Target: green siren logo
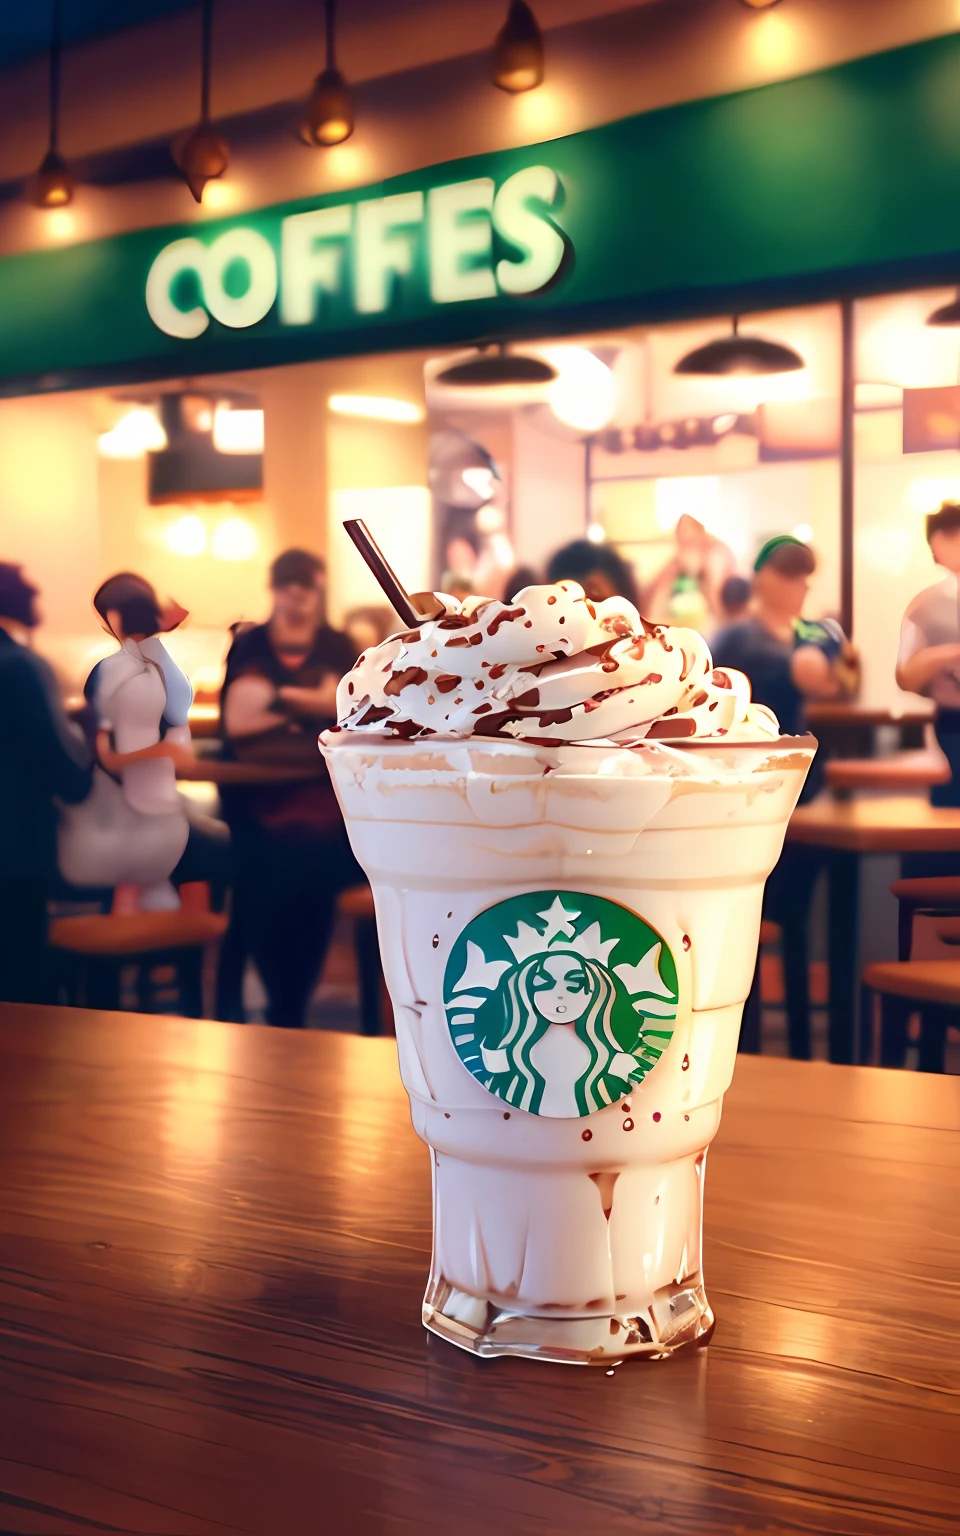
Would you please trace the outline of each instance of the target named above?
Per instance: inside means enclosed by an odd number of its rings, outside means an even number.
[[[453,1043],[462,1062],[486,1089],[514,1107],[547,1117],[572,1118],[588,1115],[622,1098],[642,1080],[670,1042],[677,1010],[677,973],[672,955],[658,934],[629,909],[604,898],[579,893],[547,891],[514,896],[479,914],[464,928],[452,950],[445,970],[444,999]]]

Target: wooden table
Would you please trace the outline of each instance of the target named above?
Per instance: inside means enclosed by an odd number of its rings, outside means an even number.
[[[934,808],[921,796],[895,796],[842,801],[823,795],[794,811],[787,832],[787,841],[819,846],[826,850],[829,887],[829,1016],[828,1035],[830,1060],[846,1064],[857,1060],[860,1048],[858,1022],[859,855],[875,853],[960,852],[960,809]]]
[[[960,1080],[741,1057],[708,1167],[705,1247],[708,1287],[719,1319],[712,1344],[686,1357],[598,1372],[518,1361],[482,1362],[424,1333],[418,1320],[431,1240],[428,1154],[412,1134],[391,1042],[327,1034],[9,1006],[0,1010],[0,1321],[0,1528],[30,1536],[115,1532],[173,1536],[495,1536],[611,1533],[639,1536],[829,1533],[834,1536],[953,1536],[960,1522]]]

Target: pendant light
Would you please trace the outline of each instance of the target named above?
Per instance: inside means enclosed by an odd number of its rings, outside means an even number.
[[[173,158],[196,202],[201,203],[206,182],[221,177],[229,165],[229,152],[227,144],[210,123],[210,86],[213,0],[202,0],[201,11],[201,109],[199,125],[183,140],[175,140],[171,148]]]
[[[483,347],[472,358],[450,366],[436,376],[436,383],[458,387],[497,387],[507,385],[523,385],[546,384],[557,378],[558,370],[542,358],[525,354],[508,352],[502,343],[495,348]]]
[[[300,132],[302,140],[313,147],[331,147],[346,141],[354,131],[354,110],[349,88],[336,65],[335,50],[335,0],[325,0],[325,68],[315,81]]]
[[[751,9],[756,10],[769,9],[780,2],[780,0],[740,0],[740,3]]]
[[[948,303],[935,309],[927,318],[926,324],[933,326],[955,326],[960,325],[960,289],[958,289],[954,299]]]
[[[761,337],[741,334],[739,330],[739,316],[734,316],[731,334],[708,343],[686,354],[674,367],[673,372],[680,375],[725,376],[735,375],[754,376],[782,374],[799,370],[806,366],[803,358],[790,347]]]
[[[62,0],[53,0],[49,62],[49,138],[48,151],[30,184],[30,199],[38,208],[49,209],[62,208],[71,202],[74,194],[75,182],[58,151],[60,104],[60,75],[62,20]]]
[[[542,83],[544,76],[544,52],[542,34],[530,6],[523,0],[511,0],[506,20],[496,39],[490,78],[493,84],[506,92],[515,94],[534,89]]]

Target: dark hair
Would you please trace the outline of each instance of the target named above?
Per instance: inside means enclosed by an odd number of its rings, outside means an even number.
[[[16,621],[29,628],[34,627],[37,621],[33,609],[33,601],[39,591],[23,575],[21,566],[0,561],[0,616]]]
[[[274,590],[290,585],[297,585],[309,588],[316,584],[317,577],[325,573],[325,562],[318,556],[305,550],[295,548],[284,551],[276,557],[270,568],[270,587]]]
[[[772,538],[765,543],[758,554],[754,568],[756,573],[767,567],[786,579],[812,575],[816,567],[816,559],[812,548],[789,534]]]
[[[960,503],[952,501],[944,501],[938,510],[926,516],[926,536],[928,543],[935,532],[950,532],[960,527]]]
[[[108,613],[118,611],[126,634],[154,635],[160,630],[161,612],[154,589],[145,579],[133,573],[123,572],[113,576],[103,583],[93,596],[93,606],[103,621],[109,625]]]
[[[560,549],[551,558],[547,566],[546,575],[547,582],[554,583],[564,580],[574,580],[581,584],[593,573],[601,573],[609,579],[616,592],[636,606],[640,607],[636,581],[631,567],[610,545],[594,543],[584,539],[574,541]]]
[[[751,593],[751,585],[744,577],[737,575],[731,575],[722,584],[719,595],[721,606],[727,611],[732,611],[743,607],[749,601]]]

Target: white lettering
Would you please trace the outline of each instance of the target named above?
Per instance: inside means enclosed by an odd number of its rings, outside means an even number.
[[[428,222],[430,289],[431,297],[435,303],[450,303],[496,297],[497,289],[492,267],[492,229],[490,219],[494,196],[494,184],[492,178],[478,178],[432,189],[427,200]]]
[[[337,294],[341,288],[345,249],[343,241],[351,232],[353,209],[348,204],[288,216],[281,224],[281,321],[290,325],[312,324],[317,319],[319,294]]]
[[[548,208],[554,206],[560,191],[560,180],[555,171],[545,166],[532,166],[518,172],[506,180],[497,192],[493,205],[493,225],[502,238],[522,253],[521,261],[503,259],[497,263],[496,276],[500,289],[511,296],[538,292],[555,276],[561,265],[565,249],[563,237],[544,214],[530,207],[529,200],[533,197]]]
[[[423,219],[423,193],[416,191],[358,203],[357,210],[355,256],[355,307],[359,313],[376,313],[387,309],[392,295],[392,278],[411,275],[414,261],[414,241],[409,226],[417,224]]]
[[[181,310],[171,301],[170,292],[174,279],[184,272],[194,270],[198,275],[202,274],[207,249],[196,238],[184,238],[173,242],[162,249],[153,262],[147,278],[146,301],[148,312],[155,325],[167,335],[187,339],[198,337],[209,326],[209,316],[201,304],[188,311]]]
[[[206,251],[202,276],[205,303],[211,314],[223,325],[232,328],[244,328],[254,325],[264,317],[273,305],[277,291],[277,266],[273,248],[265,237],[253,229],[233,228],[218,237]],[[223,285],[223,278],[228,267],[237,259],[247,264],[249,279],[245,292],[239,298],[227,294]]]

